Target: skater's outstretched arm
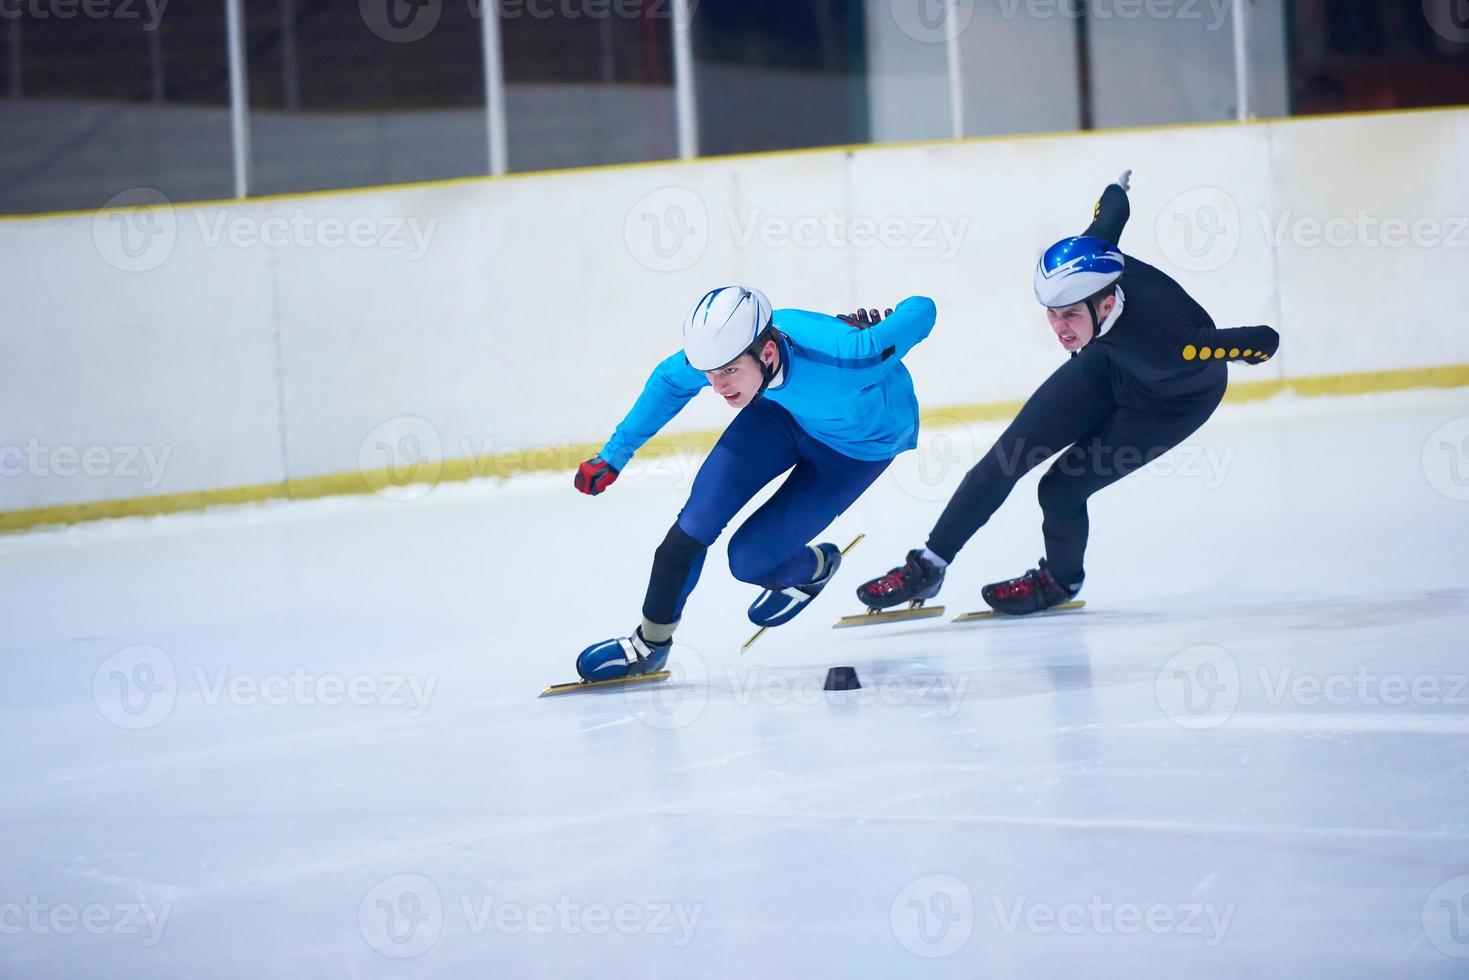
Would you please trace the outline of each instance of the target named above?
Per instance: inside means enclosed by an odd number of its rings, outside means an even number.
[[[854,329],[845,321],[838,318],[829,318],[833,328],[815,335],[802,330],[797,341],[803,346],[819,345],[819,351],[835,359],[840,367],[872,373],[874,378],[886,373],[914,347],[928,337],[936,323],[936,306],[932,299],[921,295],[903,300],[889,315],[865,329]]]
[[[679,351],[662,361],[651,374],[640,396],[600,452],[600,457],[617,470],[621,470],[639,449],[676,415],[692,397],[709,384],[705,374],[690,366],[683,352]]]
[[[1270,326],[1250,326],[1222,329],[1215,327],[1205,314],[1184,313],[1175,317],[1136,322],[1136,333],[1126,343],[1118,343],[1109,349],[1114,360],[1135,376],[1155,382],[1199,366],[1202,361],[1235,361],[1253,364],[1263,363],[1275,355],[1280,341],[1278,333]]]
[[[1278,351],[1279,335],[1271,326],[1260,325],[1230,328],[1198,327],[1184,332],[1182,346],[1170,353],[1184,361],[1217,359],[1241,361],[1247,363],[1264,363]]]
[[[1120,239],[1125,226],[1130,217],[1130,203],[1127,192],[1131,171],[1126,171],[1118,181],[1105,188],[1094,210],[1094,219],[1091,225],[1083,232],[1083,236],[1099,238],[1105,241],[1120,245]]]

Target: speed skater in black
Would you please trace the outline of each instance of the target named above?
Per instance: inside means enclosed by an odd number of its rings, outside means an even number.
[[[1073,599],[1085,579],[1083,560],[1089,531],[1087,500],[1095,493],[1155,460],[1196,431],[1216,410],[1227,387],[1226,361],[1265,363],[1276,353],[1280,337],[1269,325],[1218,329],[1210,316],[1171,276],[1121,251],[1118,243],[1130,215],[1130,170],[1104,190],[1089,228],[1079,237],[1062,240],[1046,251],[1035,268],[1035,292],[1058,339],[1072,356],[1037,389],[990,451],[969,471],[932,530],[925,547],[909,552],[904,564],[858,588],[858,599],[874,611],[936,596],[949,563],[1000,506],[1021,476],[1061,452],[1039,483],[1046,557],[1020,577],[984,586],[983,598],[996,612],[1027,615]]]

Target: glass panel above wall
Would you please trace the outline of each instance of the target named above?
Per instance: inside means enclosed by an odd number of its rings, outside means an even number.
[[[1469,104],[1469,5],[1462,0],[1427,0],[1400,4],[1363,0],[1293,0],[1289,5],[1291,110],[1298,115]]]
[[[489,170],[483,58],[477,0],[408,4],[387,0],[344,3],[339,0],[244,0],[249,72],[252,195],[417,181],[487,174]]]
[[[1131,0],[1088,0],[1086,24],[1093,126],[1104,128],[1233,120],[1238,117],[1232,0],[1142,3]]]
[[[870,115],[870,139],[874,142],[945,139],[953,136],[947,44],[950,27],[945,5],[936,5],[927,0],[865,0],[865,21],[868,99]]]
[[[677,156],[673,69],[673,0],[500,0],[506,87],[506,106],[510,168],[521,171],[664,159]]]
[[[1076,19],[1063,13],[1067,0],[1045,4],[990,0],[956,8],[964,13],[958,44],[964,92],[964,133],[969,136],[1076,130],[1082,126],[1078,80],[1078,33]]]
[[[197,0],[188,4],[100,2],[83,4],[0,3],[0,213],[30,213],[102,207],[121,194],[129,204],[164,198],[180,201],[228,197],[232,190],[224,0]]]
[[[863,0],[741,0],[737,3],[708,0],[697,5],[693,27],[700,120],[700,152],[706,155],[859,143],[869,141],[866,29]]]

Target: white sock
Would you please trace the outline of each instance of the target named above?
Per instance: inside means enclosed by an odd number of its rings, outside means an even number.
[[[922,554],[925,559],[940,569],[946,568],[949,563],[926,546],[923,549]]]
[[[656,624],[644,618],[639,628],[644,639],[651,645],[661,645],[670,642],[678,623],[668,624]]]

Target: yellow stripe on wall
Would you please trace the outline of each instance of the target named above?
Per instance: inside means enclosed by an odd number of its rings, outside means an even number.
[[[362,494],[405,483],[387,470],[338,474],[246,486],[0,512],[0,532],[14,532],[52,525],[64,525],[110,518],[160,515],[276,499],[308,499],[347,494]],[[1422,388],[1469,387],[1469,364],[1448,366],[1320,376],[1272,381],[1232,381],[1225,400],[1238,403],[1258,401],[1286,391],[1306,396],[1367,394]],[[486,477],[507,477],[522,473],[569,471],[601,449],[601,443],[550,447],[432,464],[438,471],[429,482],[436,484]],[[1023,401],[1004,401],[950,407],[921,413],[927,425],[1009,420],[1019,411]],[[677,454],[708,452],[721,433],[718,429],[656,437],[637,454],[640,461]]]

